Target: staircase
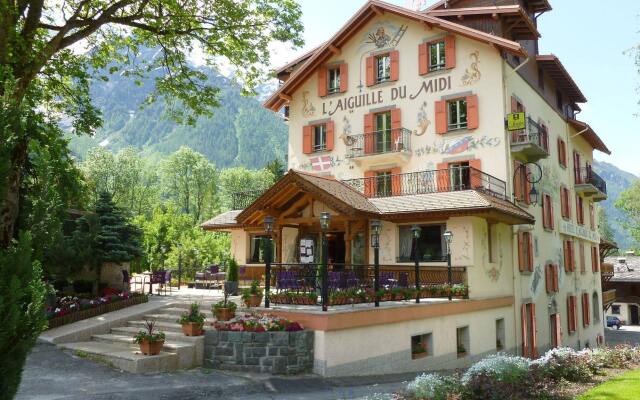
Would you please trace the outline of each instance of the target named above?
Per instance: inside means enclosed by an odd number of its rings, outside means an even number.
[[[189,303],[174,303],[144,316],[127,321],[124,326],[111,328],[109,333],[93,334],[90,341],[76,342],[59,344],[60,347],[73,351],[77,355],[101,362],[112,367],[133,373],[143,373],[164,372],[197,367],[202,365],[204,348],[204,336],[194,337],[185,336],[182,332],[181,325],[177,322],[181,315],[189,309]],[[134,335],[145,327],[145,319],[151,319],[156,320],[156,329],[165,333],[165,341],[162,351],[157,356],[146,356],[140,353],[139,346],[133,342]],[[202,303],[200,311],[206,315],[206,323],[214,321],[210,303]]]

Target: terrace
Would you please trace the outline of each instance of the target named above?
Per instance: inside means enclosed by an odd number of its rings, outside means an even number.
[[[526,125],[526,129],[511,132],[511,151],[517,156],[519,156],[528,162],[535,162],[541,159],[547,158],[549,155],[549,142],[547,130],[542,126],[529,117],[527,117]]]
[[[349,149],[345,157],[355,159],[357,163],[361,157],[371,157],[383,155],[407,158],[411,151],[411,131],[404,128],[380,130],[368,133],[347,136],[346,142]]]
[[[593,171],[591,167],[575,168],[575,189],[577,193],[581,193],[587,196],[592,196],[593,201],[601,201],[607,199],[607,191],[606,182],[597,173]]]

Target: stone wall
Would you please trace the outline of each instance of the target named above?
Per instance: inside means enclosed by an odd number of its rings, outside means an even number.
[[[314,363],[314,331],[284,332],[243,332],[206,330],[205,337],[204,367],[247,372],[257,372],[277,374],[294,374],[311,371]]]

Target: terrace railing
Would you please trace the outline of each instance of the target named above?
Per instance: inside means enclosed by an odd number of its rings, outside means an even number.
[[[590,184],[596,188],[602,193],[606,195],[607,193],[606,181],[602,178],[590,167],[584,167],[580,168],[575,168],[575,185],[581,185]]]
[[[543,149],[549,154],[549,139],[547,130],[545,129],[539,124],[529,117],[527,116],[526,129],[522,130],[514,131],[511,134],[511,144],[513,145],[534,144]]]
[[[349,150],[346,155],[347,158],[353,158],[379,154],[392,153],[407,152],[411,150],[411,131],[404,128],[381,130],[367,133],[347,136],[346,141]]]
[[[448,285],[448,272],[446,267],[422,267],[419,272],[419,285],[417,289],[414,267],[381,265],[377,277],[380,289],[376,293],[374,289],[376,281],[375,267],[370,265],[331,264],[328,268],[327,281],[322,281],[322,264],[280,263],[274,263],[265,279],[270,280],[271,292],[269,296],[271,303],[319,306],[323,304],[322,292],[325,284],[328,297],[325,302],[327,306],[362,303],[375,303],[377,297],[378,301],[403,301],[414,300],[418,297],[448,297],[450,292],[453,297],[464,298],[469,293],[466,284],[466,267],[452,267],[452,286]]]
[[[447,169],[415,172],[398,174],[388,174],[342,181],[369,198],[374,198],[394,196],[425,194],[466,190],[480,190],[501,198],[506,199],[506,183],[500,179],[469,166],[460,166]]]
[[[257,198],[263,194],[265,190],[249,190],[251,191],[236,192],[231,194],[232,200],[232,210],[239,210],[244,209],[254,202]]]

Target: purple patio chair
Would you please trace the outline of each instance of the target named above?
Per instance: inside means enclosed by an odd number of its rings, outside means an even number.
[[[396,283],[393,272],[383,271],[382,270],[379,274],[380,283],[380,287],[385,287],[383,288],[389,289],[394,287]]]
[[[165,284],[166,275],[166,271],[156,271],[152,273],[151,278],[149,282],[150,285],[149,294],[153,294],[152,289],[154,284],[161,285]],[[161,290],[158,290],[158,295],[160,291]]]
[[[356,288],[359,286],[359,282],[354,271],[347,271],[346,274],[346,287],[349,288]]]
[[[399,275],[398,283],[398,287],[404,288],[408,288],[409,284],[408,283],[408,273],[405,272],[401,272]]]
[[[239,269],[238,275],[238,280],[244,282],[242,283],[246,283],[246,266],[240,266]]]
[[[167,292],[167,286],[169,289],[170,294],[172,292],[171,281],[171,271],[169,270],[168,269],[165,273],[165,280],[163,284],[162,283],[162,287],[164,290],[165,296]]]
[[[340,288],[341,288],[340,282],[341,274],[340,272],[329,271],[328,274],[328,280],[329,288],[330,290],[334,290]]]
[[[219,273],[219,269],[220,269],[219,265],[211,265],[209,268],[211,274],[215,274]]]

